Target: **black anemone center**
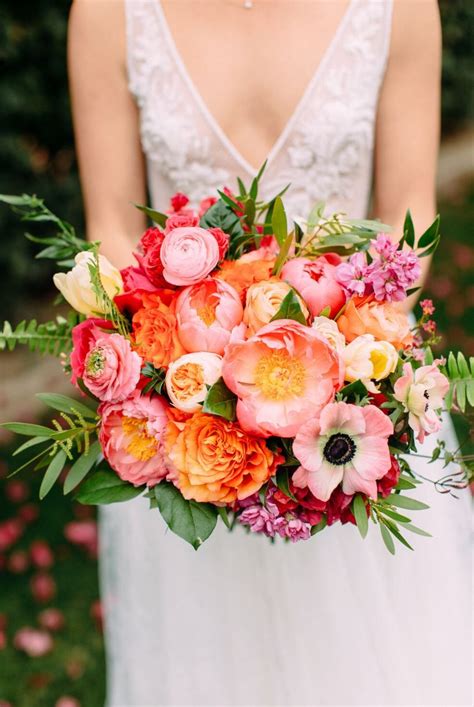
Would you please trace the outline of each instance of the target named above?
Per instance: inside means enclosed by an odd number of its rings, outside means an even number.
[[[338,433],[332,435],[328,440],[325,445],[323,452],[324,457],[331,463],[337,465],[342,465],[348,463],[354,456],[356,450],[356,446],[353,440],[349,435],[342,433]]]

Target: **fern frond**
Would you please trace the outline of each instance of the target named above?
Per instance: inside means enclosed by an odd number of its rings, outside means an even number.
[[[122,315],[114,301],[108,294],[103,285],[100,274],[99,251],[98,244],[93,249],[93,259],[88,265],[91,286],[96,296],[100,311],[104,313],[104,316],[112,322],[119,333],[126,338],[129,334],[130,330],[130,326],[128,320]]]
[[[0,350],[6,350],[13,351],[17,345],[27,345],[30,351],[57,356],[69,352],[72,348],[71,330],[77,322],[77,316],[68,319],[58,316],[56,320],[44,323],[39,323],[35,320],[20,322],[14,329],[8,321],[4,323],[3,328],[0,332]]]
[[[449,411],[455,403],[462,412],[465,412],[466,404],[474,408],[474,357],[470,357],[468,361],[462,351],[455,354],[450,351],[444,371],[450,382],[450,389],[445,400],[446,407]]]

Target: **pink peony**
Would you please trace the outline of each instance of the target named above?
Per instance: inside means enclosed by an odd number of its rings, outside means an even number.
[[[202,282],[187,288],[180,293],[176,305],[176,317],[178,325],[178,336],[183,347],[189,352],[199,352],[204,351],[222,354],[225,347],[230,341],[232,331],[242,322],[243,310],[239,295],[233,287],[220,279],[208,278]]]
[[[219,248],[216,238],[208,231],[199,227],[186,227],[182,228],[175,228],[166,235],[161,246],[161,261],[163,265],[163,274],[166,281],[176,286],[186,286],[198,283],[206,277],[216,266],[219,260]]]
[[[119,402],[129,396],[137,386],[140,376],[142,361],[140,357],[131,347],[130,342],[118,333],[105,334],[97,338],[89,350],[84,362],[83,381],[89,391],[103,402]]]
[[[419,441],[423,443],[425,436],[437,432],[441,427],[441,421],[437,411],[442,407],[444,398],[449,390],[449,380],[439,370],[436,364],[418,367],[415,372],[410,364],[406,363],[403,368],[404,375],[395,382],[394,389],[394,397],[403,404],[405,410],[408,414],[408,421],[410,426],[414,431]]]
[[[297,469],[292,479],[295,486],[302,488],[308,487],[316,498],[327,501],[336,487],[342,482],[342,491],[348,495],[360,492],[377,499],[377,479],[381,478],[390,470],[391,464],[388,442],[388,438],[393,432],[393,425],[389,417],[376,407],[371,405],[360,407],[342,402],[328,404],[313,418],[307,421],[297,432],[293,445],[293,451],[302,466]]]
[[[167,413],[167,405],[162,397],[158,396],[151,398],[141,395],[140,391],[135,391],[131,397],[120,403],[105,403],[100,406],[101,424],[99,436],[104,455],[110,465],[122,479],[138,486],[145,484],[152,486],[158,483],[167,475],[167,469],[160,447],[168,420]]]
[[[340,358],[330,344],[313,329],[292,320],[281,319],[267,324],[248,340],[229,344],[224,354],[222,374],[226,384],[238,397],[237,416],[242,428],[251,433],[264,436],[275,435],[285,437],[293,437],[302,424],[333,398],[335,391],[342,385],[343,371]]]
[[[13,643],[16,649],[24,652],[31,657],[40,657],[50,652],[53,647],[53,640],[50,635],[50,634],[44,631],[29,627],[20,628],[15,635]]]
[[[282,269],[281,278],[293,286],[305,301],[312,315],[317,317],[328,305],[330,309],[330,317],[334,317],[344,304],[346,300],[343,288],[336,279],[336,263],[341,261],[339,257],[332,254],[328,256],[321,256],[314,261],[307,258],[295,258],[287,262]]]

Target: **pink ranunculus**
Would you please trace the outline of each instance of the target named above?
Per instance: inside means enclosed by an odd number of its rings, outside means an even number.
[[[336,266],[338,256],[331,254],[327,256],[321,256],[314,261],[307,258],[295,258],[287,262],[282,269],[281,278],[293,286],[305,301],[312,315],[317,317],[326,307],[330,306],[330,317],[334,317],[344,304],[346,299],[343,288],[336,279]]]
[[[414,431],[419,441],[423,443],[425,436],[437,432],[441,427],[441,422],[438,412],[442,407],[444,398],[447,394],[450,386],[449,381],[439,370],[436,364],[420,367],[414,371],[410,363],[406,363],[403,368],[404,375],[397,380],[394,385],[394,398],[401,402],[408,413],[408,421],[410,426]]]
[[[105,330],[113,330],[113,323],[105,319],[89,318],[77,325],[72,330],[72,335],[73,349],[70,356],[70,362],[72,371],[71,380],[73,384],[76,384],[78,378],[83,378],[84,372],[84,366],[87,355],[97,339],[102,336]]]
[[[248,340],[229,344],[224,354],[222,375],[226,384],[238,397],[237,416],[243,429],[256,435],[269,436],[293,437],[304,422],[332,399],[342,383],[343,369],[340,357],[330,344],[313,329],[292,320],[284,319],[270,322]]]
[[[177,213],[169,216],[166,222],[165,230],[165,234],[167,234],[171,231],[176,228],[195,227],[199,225],[199,218],[195,215],[191,213]]]
[[[292,478],[293,483],[296,487],[303,488],[309,487],[312,494],[323,501],[328,501],[333,491],[342,481],[342,491],[349,496],[359,491],[372,498],[377,499],[377,480],[383,477],[391,468],[391,460],[387,438],[393,433],[393,425],[389,417],[372,404],[361,407],[343,402],[328,404],[298,430],[293,443],[293,451],[302,466],[297,469]]]
[[[83,380],[85,385],[92,394],[104,402],[119,402],[129,396],[135,389],[140,378],[142,359],[131,347],[130,342],[118,333],[104,334],[96,339],[93,345],[89,350],[84,362]]]
[[[167,282],[177,286],[186,286],[198,283],[206,277],[216,266],[219,260],[219,248],[216,238],[208,231],[199,227],[185,227],[183,228],[175,228],[166,235],[161,246],[161,251],[160,255],[163,266],[163,275]]]
[[[151,398],[143,395],[137,390],[127,399],[120,403],[105,403],[100,406],[101,424],[99,437],[105,458],[120,478],[137,486],[144,484],[151,486],[155,485],[167,475],[168,471],[161,448],[162,440],[168,420],[167,411],[167,404],[161,396]]]
[[[208,278],[198,284],[188,287],[181,292],[176,302],[176,316],[178,327],[178,336],[183,347],[189,352],[197,352],[204,351],[222,354],[226,346],[231,339],[232,333],[242,322],[243,310],[239,295],[233,287],[222,280],[213,278]]]

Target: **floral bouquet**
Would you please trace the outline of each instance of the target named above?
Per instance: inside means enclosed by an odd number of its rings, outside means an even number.
[[[29,438],[14,453],[22,461],[13,474],[29,465],[44,472],[39,494],[42,499],[58,480],[84,504],[106,504],[147,496],[151,508],[158,508],[169,528],[197,548],[212,534],[219,517],[230,530],[237,523],[255,533],[303,541],[336,522],[356,524],[363,538],[373,520],[389,552],[395,552],[394,539],[409,547],[404,531],[426,535],[405,513],[428,507],[409,494],[422,481],[409,466],[418,444],[441,428],[440,410],[474,404],[474,360],[450,353],[448,360],[434,359],[429,346],[436,341],[432,301],[421,301],[422,317],[412,328],[401,306],[412,293],[420,272],[419,258],[432,254],[439,240],[439,217],[418,240],[408,211],[400,243],[391,242],[387,226],[375,221],[349,219],[343,214],[325,215],[323,204],[317,204],[305,220],[297,218],[289,228],[281,194],[267,202],[258,198],[263,168],[248,188],[238,179],[238,194],[226,188],[192,208],[186,195],[176,193],[166,214],[138,205],[155,224],[142,235],[135,255],[136,263],[119,272],[99,251],[99,244],[79,239],[70,225],[58,219],[36,196],[0,197],[26,220],[54,225],[56,232],[28,237],[44,246],[37,257],[54,259],[62,269],[53,281],[74,312],[44,324],[22,322],[14,329],[6,322],[0,335],[0,349],[26,343],[33,350],[57,355],[83,400],[56,394],[38,394],[43,403],[58,412],[51,426],[5,422],[2,427]],[[472,472],[472,458],[448,451],[441,440],[431,457],[461,467],[435,483],[443,493],[466,486]]]

